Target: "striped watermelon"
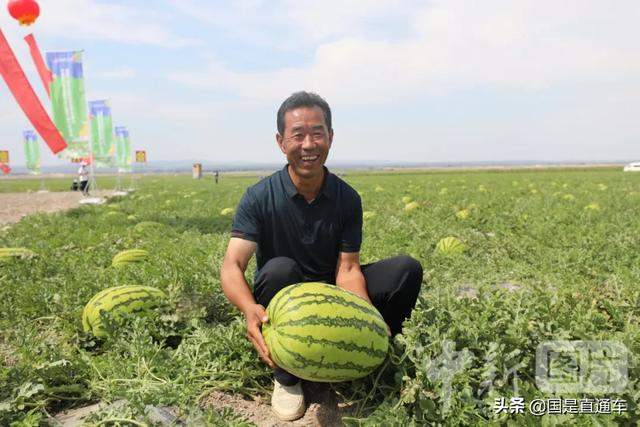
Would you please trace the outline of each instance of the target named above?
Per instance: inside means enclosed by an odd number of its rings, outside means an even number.
[[[462,253],[466,250],[466,246],[458,239],[450,236],[442,239],[437,243],[436,248],[436,252],[442,255],[449,256],[454,256]]]
[[[112,316],[116,317],[120,314],[145,311],[163,305],[166,300],[166,296],[164,292],[156,288],[148,286],[124,285],[105,289],[97,294],[88,302],[83,311],[82,318],[83,327],[86,332],[91,332],[97,337],[103,337],[107,335],[103,328],[101,314],[103,312],[110,312]]]
[[[116,266],[144,261],[149,255],[147,251],[142,249],[132,249],[123,251],[115,255],[112,261],[112,266]]]
[[[0,263],[6,262],[12,259],[17,259],[15,258],[24,259],[28,259],[33,258],[38,255],[34,252],[26,248],[16,247],[10,247],[6,248],[0,248]]]
[[[352,380],[366,376],[378,367],[386,358],[388,347],[387,327],[383,318],[373,306],[359,297],[336,286],[319,283],[304,283],[289,286],[277,293],[267,308],[269,322],[263,325],[262,331],[272,359],[278,366],[303,379],[319,382],[335,382]]]

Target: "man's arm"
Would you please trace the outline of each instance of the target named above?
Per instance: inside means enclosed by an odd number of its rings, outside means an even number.
[[[336,285],[361,297],[370,303],[371,301],[367,292],[366,283],[360,268],[359,256],[359,252],[340,252],[338,258],[336,270]]]
[[[268,321],[265,308],[257,303],[244,276],[248,263],[257,247],[255,242],[238,238],[231,238],[223,261],[220,274],[222,290],[232,304],[238,308],[245,315],[247,326],[247,337],[254,346],[260,356],[269,366],[275,367],[270,358],[268,349],[261,332],[261,326]]]

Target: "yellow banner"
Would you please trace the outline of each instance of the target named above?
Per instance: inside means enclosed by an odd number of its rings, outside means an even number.
[[[145,163],[147,162],[146,157],[146,151],[140,151],[136,150],[135,153],[135,159],[136,163]]]
[[[0,163],[9,164],[9,151],[5,150],[0,150]]]

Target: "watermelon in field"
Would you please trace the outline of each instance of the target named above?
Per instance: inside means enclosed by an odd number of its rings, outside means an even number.
[[[112,266],[117,266],[141,262],[147,259],[148,255],[148,251],[141,249],[131,249],[120,252],[114,256],[112,262]]]
[[[303,379],[319,382],[336,382],[352,380],[366,376],[376,369],[386,358],[389,343],[385,321],[375,307],[359,297],[336,286],[319,283],[303,283],[283,288],[271,301],[267,309],[269,322],[263,325],[263,334],[272,359],[278,366]]]
[[[30,259],[36,257],[37,255],[36,253],[26,248],[16,247],[8,247],[6,248],[0,248],[0,263],[7,262],[13,259]]]
[[[442,255],[449,256],[453,256],[461,254],[466,250],[466,246],[460,240],[455,237],[450,236],[442,239],[437,243],[436,248],[436,252]]]
[[[107,335],[103,328],[101,312],[108,312],[114,317],[126,313],[143,312],[165,304],[167,298],[164,292],[159,289],[149,286],[125,285],[105,289],[97,294],[88,302],[83,311],[82,318],[83,327],[86,332],[92,332],[95,337],[103,337]]]

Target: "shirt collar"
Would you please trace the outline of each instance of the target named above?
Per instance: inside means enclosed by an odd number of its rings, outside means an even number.
[[[332,198],[334,194],[335,190],[335,179],[334,175],[330,173],[326,166],[323,166],[325,173],[325,177],[319,194],[322,194],[328,198]],[[290,176],[288,172],[288,165],[287,163],[281,171],[281,176],[285,191],[288,197],[292,198],[298,194],[299,194],[295,186],[292,181]]]

